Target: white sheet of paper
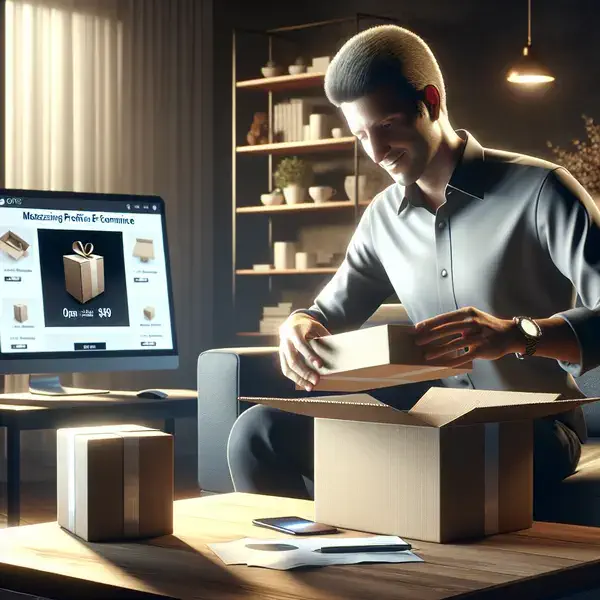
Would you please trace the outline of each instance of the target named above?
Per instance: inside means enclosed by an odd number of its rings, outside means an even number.
[[[209,544],[209,548],[227,565],[238,565],[242,564],[281,570],[285,570],[303,566],[322,566],[355,564],[367,562],[392,563],[411,562],[422,562],[422,559],[410,551],[384,553],[374,552],[322,554],[314,550],[328,546],[397,544],[405,543],[402,539],[396,536],[374,536],[357,538],[320,538],[319,537],[276,539],[245,538],[230,542]]]

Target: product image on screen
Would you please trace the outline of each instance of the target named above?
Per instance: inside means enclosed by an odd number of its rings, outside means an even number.
[[[9,230],[0,236],[0,249],[13,260],[17,261],[24,257],[26,257],[28,253],[29,243],[23,239],[17,234]]]
[[[39,256],[44,304],[45,327],[112,327],[129,325],[127,292],[122,233],[118,231],[64,230],[38,229]]]

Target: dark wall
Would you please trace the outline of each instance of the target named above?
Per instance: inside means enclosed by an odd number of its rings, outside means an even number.
[[[440,63],[446,80],[450,118],[454,127],[468,129],[483,145],[553,158],[546,145],[547,140],[566,146],[574,139],[584,135],[581,113],[600,119],[600,80],[597,75],[600,58],[600,39],[593,28],[600,18],[600,3],[596,0],[549,0],[533,3],[533,45],[558,79],[546,93],[533,95],[517,94],[504,79],[506,68],[519,55],[526,40],[527,0],[484,1],[480,0],[338,0],[293,2],[218,0],[215,4],[215,145],[217,220],[217,324],[224,331],[229,318],[231,239],[231,31],[234,26],[261,29],[353,15],[357,10],[397,18],[403,25],[419,34],[430,44]],[[265,46],[258,40],[244,44],[238,64],[243,76],[258,71],[266,59]],[[351,32],[335,28],[315,34],[316,46],[333,52]]]

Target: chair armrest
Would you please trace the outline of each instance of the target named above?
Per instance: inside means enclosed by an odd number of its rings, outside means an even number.
[[[250,406],[249,402],[239,402],[239,396],[299,396],[293,383],[283,375],[279,366],[278,352],[276,347],[262,347],[260,348],[231,348],[215,349],[204,352],[199,356],[197,366],[198,408],[198,482],[201,488],[208,491],[221,492],[233,491],[227,460],[227,444],[230,431],[237,417]]]

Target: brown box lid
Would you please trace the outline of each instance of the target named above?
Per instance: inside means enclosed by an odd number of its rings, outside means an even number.
[[[559,394],[505,391],[460,389],[440,387],[431,387],[421,398],[411,410],[405,411],[393,408],[364,393],[344,395],[297,398],[278,398],[246,397],[240,398],[250,402],[267,405],[289,412],[320,418],[433,427],[438,428],[485,423],[535,419],[565,412],[581,405],[598,401],[600,398],[561,399]]]

